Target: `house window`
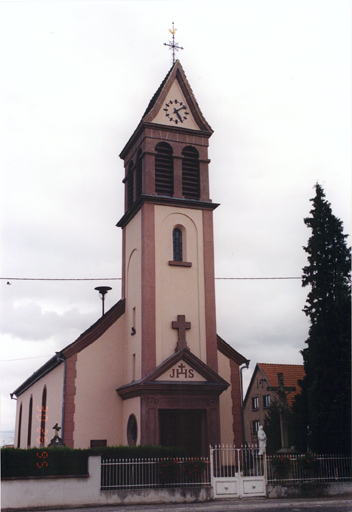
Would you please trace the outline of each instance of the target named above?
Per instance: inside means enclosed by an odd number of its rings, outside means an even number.
[[[176,227],[173,231],[173,260],[176,261],[182,261],[182,233],[181,229],[177,228]]]
[[[252,410],[256,410],[259,409],[259,398],[257,395],[256,397],[252,397]]]
[[[137,441],[137,422],[136,418],[134,414],[131,414],[128,421],[127,428],[127,435],[128,445],[131,446],[135,446]]]
[[[270,407],[270,395],[264,395],[263,398],[263,407],[265,408]]]
[[[174,181],[173,172],[173,163],[172,148],[168,143],[161,142],[156,145],[155,150],[156,151],[155,158],[155,190],[156,194],[160,195],[173,196],[174,188],[173,179]]]
[[[253,435],[256,435],[259,429],[260,422],[258,421],[260,420],[253,420],[252,423],[252,431]]]
[[[32,415],[33,403],[33,399],[31,395],[29,403],[28,427],[27,442],[27,446],[30,447],[31,445],[31,440],[32,422]]]
[[[185,198],[198,200],[200,197],[200,176],[199,159],[199,155],[198,150],[191,146],[186,146],[182,152],[183,157],[182,164],[182,193]]]

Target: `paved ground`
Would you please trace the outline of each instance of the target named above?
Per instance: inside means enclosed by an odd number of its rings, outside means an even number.
[[[247,512],[267,510],[272,510],[275,512],[304,512],[308,511],[339,512],[352,512],[352,498],[344,498],[297,499],[267,499],[263,498],[251,499],[239,499],[219,500],[202,503],[178,504],[135,505],[127,505],[96,507],[65,509],[65,512],[164,512]],[[63,510],[52,509],[47,512],[63,512]]]

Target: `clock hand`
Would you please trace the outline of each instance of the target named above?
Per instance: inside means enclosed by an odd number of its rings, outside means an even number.
[[[175,108],[175,112],[176,114],[179,110],[183,109],[187,109],[187,108],[184,104],[183,106],[176,110]]]
[[[175,107],[174,112],[176,115],[177,115],[181,122],[183,122],[182,119],[181,115],[179,114],[178,110],[180,110],[179,108],[177,111]]]

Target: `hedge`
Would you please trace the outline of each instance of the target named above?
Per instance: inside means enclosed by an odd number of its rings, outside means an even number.
[[[138,446],[119,446],[105,447],[93,449],[81,449],[59,448],[54,447],[25,449],[1,448],[1,459],[2,473],[1,478],[18,477],[25,477],[79,475],[86,475],[88,471],[87,463],[89,455],[102,455],[102,459],[129,459],[179,457],[183,455],[178,448],[156,446],[150,445],[142,445]]]

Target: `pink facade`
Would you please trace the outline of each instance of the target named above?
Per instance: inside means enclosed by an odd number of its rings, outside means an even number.
[[[125,165],[125,213],[117,224],[123,231],[122,299],[78,339],[63,350],[47,371],[38,370],[37,381],[28,380],[14,392],[19,403],[27,398],[38,382],[53,386],[54,369],[61,368],[61,383],[56,385],[56,400],[61,404],[62,416],[54,420],[62,426],[64,443],[68,446],[78,448],[102,445],[150,443],[181,446],[192,455],[206,455],[209,445],[222,442],[240,444],[242,440],[241,388],[239,366],[249,362],[216,334],[213,221],[213,212],[217,205],[209,198],[208,145],[212,131],[201,112],[181,66],[177,60],[151,101],[141,121],[120,155]],[[23,430],[25,421],[20,420],[18,410],[17,431]]]

